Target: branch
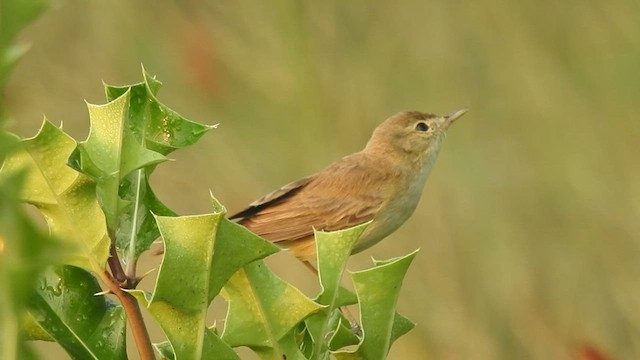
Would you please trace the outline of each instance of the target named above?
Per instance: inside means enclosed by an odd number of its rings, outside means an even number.
[[[109,236],[111,237],[110,256],[108,259],[108,264],[114,279],[122,286],[127,286],[128,280],[120,262],[117,252],[115,244],[115,237]]]
[[[111,242],[110,251],[110,256],[108,259],[108,264],[114,279],[119,283],[120,287],[127,289],[135,289],[141,279],[135,276],[135,270],[136,268],[134,263],[132,268],[127,267],[127,271],[131,271],[133,269],[130,276],[124,269],[121,262],[120,262],[115,244],[115,235],[114,237],[110,231]],[[130,261],[135,263],[135,259]]]
[[[138,281],[130,279],[126,276],[118,256],[115,244],[115,235],[110,232],[111,241],[110,252],[108,263],[111,273],[105,271],[101,274],[101,278],[108,288],[120,301],[127,316],[140,358],[143,360],[155,360],[155,356],[149,335],[144,322],[138,302],[132,295],[122,290],[123,287],[128,289],[136,286]]]
[[[114,279],[106,270],[101,274],[101,278],[108,288],[119,300],[122,305],[127,316],[140,358],[143,360],[155,360],[154,352],[149,335],[144,322],[137,300],[130,294],[122,290],[118,280]],[[116,256],[116,261],[119,261]]]

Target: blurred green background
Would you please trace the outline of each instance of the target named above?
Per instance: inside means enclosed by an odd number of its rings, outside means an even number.
[[[179,161],[160,167],[153,180],[160,198],[183,215],[210,211],[208,188],[233,212],[280,185],[316,171],[341,156],[361,149],[377,124],[396,111],[415,109],[443,114],[465,106],[472,110],[452,129],[416,213],[399,231],[377,246],[352,258],[351,270],[369,265],[370,257],[387,258],[422,248],[406,278],[398,309],[419,325],[393,347],[389,359],[597,359],[588,355],[593,349],[614,359],[640,359],[640,121],[640,3],[636,0],[584,1],[351,1],[108,1],[54,0],[43,16],[20,35],[34,45],[12,75],[4,99],[15,122],[8,128],[26,137],[35,134],[44,114],[80,140],[89,132],[85,102],[103,103],[102,83],[127,84],[141,80],[140,63],[165,83],[159,98],[190,120],[221,125],[197,145],[174,156]],[[277,272],[303,287],[313,279],[292,258],[279,255],[270,261]]]

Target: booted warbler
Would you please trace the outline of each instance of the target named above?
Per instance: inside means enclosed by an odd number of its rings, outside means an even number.
[[[422,193],[425,182],[435,162],[449,126],[468,110],[463,109],[444,116],[412,111],[399,113],[390,117],[377,127],[363,150],[338,160],[320,172],[283,186],[250,204],[247,208],[230,217],[256,234],[290,250],[295,256],[309,266],[309,261],[315,260],[314,230],[334,231],[354,226],[365,222],[372,221],[354,247],[352,253],[357,253],[375,244],[393,232],[407,220],[415,209]]]

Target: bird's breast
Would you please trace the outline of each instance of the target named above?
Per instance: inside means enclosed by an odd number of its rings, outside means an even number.
[[[404,181],[400,181],[397,188],[382,206],[369,226],[365,231],[353,249],[353,254],[366,249],[380,241],[399,228],[414,212],[421,197],[424,186],[432,166],[434,162],[430,162],[415,171],[409,171],[403,178]]]

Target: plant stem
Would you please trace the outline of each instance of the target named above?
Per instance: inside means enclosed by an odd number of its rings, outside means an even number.
[[[120,301],[127,316],[130,327],[139,353],[140,359],[145,360],[155,360],[154,352],[149,335],[144,322],[138,302],[131,294],[123,291],[122,287],[129,289],[135,288],[138,282],[127,277],[120,262],[115,244],[115,234],[108,232],[111,238],[110,255],[108,262],[111,273],[104,271],[101,275],[102,280],[108,288]]]
[[[120,286],[127,286],[128,280],[118,257],[114,239],[116,238],[112,236],[111,238],[112,240],[110,248],[110,256],[108,259],[108,264],[110,269],[113,276]]]
[[[149,335],[144,322],[138,302],[132,295],[122,290],[119,284],[119,281],[115,279],[106,271],[104,271],[101,276],[102,280],[113,294],[117,297],[122,305],[127,316],[140,358],[143,360],[154,360],[155,358],[154,352]],[[116,256],[116,261],[119,261]]]

